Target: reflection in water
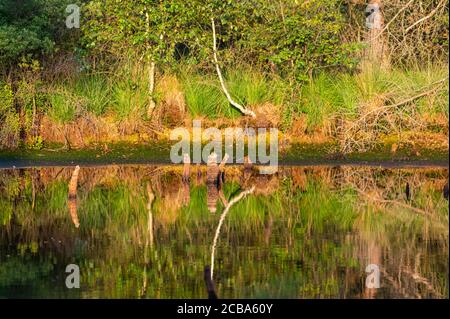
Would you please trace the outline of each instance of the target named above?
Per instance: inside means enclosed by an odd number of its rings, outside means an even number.
[[[204,274],[204,278],[207,290],[208,295],[208,299],[218,299],[215,289],[215,285],[213,279],[212,281],[212,276],[210,267],[208,266],[209,265],[205,266]]]
[[[449,200],[449,183],[448,180],[443,189],[443,195],[446,200]]]
[[[147,247],[150,243],[151,248],[153,245],[153,222],[152,205],[155,197],[150,183],[147,183],[148,204],[147,205],[148,216],[147,229],[148,237],[146,241],[146,245]]]
[[[444,192],[448,181],[448,169],[431,168],[411,169],[391,169],[359,167],[280,167],[279,171],[271,175],[258,174],[259,168],[248,163],[243,167],[218,165],[198,166],[192,171],[189,166],[127,166],[47,168],[0,170],[0,297],[36,297],[175,298],[260,298],[448,298],[448,198]],[[80,265],[81,288],[69,290],[64,285],[66,266],[71,263]],[[366,267],[370,264],[378,264],[381,272],[381,289],[365,288]],[[212,207],[221,214],[211,214]]]
[[[367,257],[368,255],[367,265],[381,265],[381,250],[379,246],[377,244],[375,240],[369,239],[367,242]],[[372,299],[376,298],[377,291],[378,289],[377,288],[367,287],[366,285],[364,295],[366,299]]]
[[[231,207],[244,197],[254,192],[255,187],[250,188],[252,189],[242,191],[239,195],[236,196],[228,203],[220,217],[213,241],[211,252],[211,281],[213,278],[214,266],[214,262],[215,250],[220,233],[221,228],[226,216],[228,213]]]
[[[148,199],[147,208],[147,235],[145,238],[144,261],[143,278],[143,282],[140,294],[141,299],[146,295],[147,287],[147,269],[149,262],[148,254],[149,248],[153,250],[153,217],[152,208],[153,202],[155,197],[150,183],[147,183],[146,186]]]
[[[79,226],[79,221],[77,213],[77,195],[78,179],[80,168],[80,166],[76,166],[72,174],[72,175],[71,179],[69,183],[68,200],[68,204],[71,217],[72,221],[77,229]]]

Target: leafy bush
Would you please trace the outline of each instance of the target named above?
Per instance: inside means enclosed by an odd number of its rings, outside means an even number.
[[[353,66],[357,62],[352,53],[358,48],[352,43],[343,44],[341,37],[344,24],[344,17],[340,9],[340,1],[332,0],[292,1],[275,2],[267,0],[245,1],[229,1],[215,0],[206,2],[201,0],[190,1],[178,0],[159,1],[159,6],[143,1],[138,1],[128,4],[111,0],[94,0],[86,8],[86,23],[83,29],[84,41],[93,54],[104,58],[105,51],[119,58],[133,51],[141,56],[149,56],[159,63],[173,64],[182,55],[191,57],[187,61],[198,63],[210,59],[212,52],[212,36],[211,17],[216,19],[218,41],[221,59],[227,61],[243,61],[235,58],[244,56],[247,63],[266,67],[275,66],[281,74],[291,74],[300,80],[305,80],[317,69],[333,66]],[[183,54],[178,50],[180,46],[184,48]]]
[[[27,146],[28,149],[35,150],[41,150],[44,146],[44,142],[42,136],[38,136],[40,135],[32,137],[28,140],[26,147]]]
[[[29,0],[25,1],[5,0],[1,0],[0,5],[0,66],[10,66],[19,60],[22,56],[31,55],[38,57],[51,53],[57,48],[56,41],[67,40],[68,30],[63,22],[65,13],[66,4],[79,2],[71,0]],[[65,45],[67,46],[70,42],[69,40]]]
[[[20,131],[19,120],[19,116],[16,111],[14,107],[14,97],[12,89],[10,85],[0,82],[0,148],[13,148],[17,146],[19,142],[19,135]]]

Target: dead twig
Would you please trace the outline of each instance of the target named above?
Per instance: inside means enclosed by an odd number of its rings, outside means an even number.
[[[383,105],[372,109],[362,114],[343,131],[341,141],[342,141],[340,151],[345,154],[355,150],[365,150],[365,147],[376,140],[377,134],[381,131],[385,131],[388,129],[383,126],[383,120],[387,121],[391,126],[394,125],[394,121],[390,117],[391,115],[395,115],[395,110],[406,104],[410,103],[416,100],[434,93],[442,87],[442,84],[448,80],[446,77],[431,84],[432,88],[415,95],[399,102],[387,105]],[[411,118],[404,114],[397,116],[398,120],[404,123],[406,118]],[[416,120],[412,119],[412,123]]]
[[[425,21],[433,16],[438,10],[441,6],[443,4],[447,1],[445,0],[443,0],[437,5],[435,9],[434,9],[426,16],[420,19],[414,23],[405,30],[405,33],[409,32],[412,29],[419,24]]]

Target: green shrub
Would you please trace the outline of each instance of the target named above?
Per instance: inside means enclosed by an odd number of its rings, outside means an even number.
[[[28,149],[35,150],[41,150],[44,146],[44,142],[42,137],[38,135],[38,136],[31,137],[28,141],[26,146],[27,146]]]
[[[14,97],[12,89],[10,85],[5,83],[0,82],[0,149],[5,148],[13,148],[18,146],[19,140],[20,127],[19,122],[19,116],[14,107]]]
[[[13,93],[10,85],[5,83],[0,82],[0,116],[11,110],[13,106]]]

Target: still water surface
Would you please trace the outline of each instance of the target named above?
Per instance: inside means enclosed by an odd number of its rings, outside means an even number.
[[[227,167],[219,185],[207,182],[206,167],[192,167],[189,180],[183,179],[183,166],[123,166],[96,167],[54,167],[0,170],[0,298],[208,298],[207,286],[212,287],[218,298],[449,298],[449,269],[448,168],[430,168],[310,167],[281,167],[275,174],[260,175],[257,168]],[[80,270],[80,288],[68,289],[65,284],[68,264],[77,264]],[[380,269],[380,289],[366,288],[366,266],[375,264]]]

